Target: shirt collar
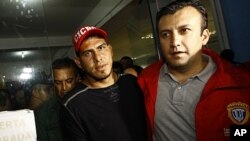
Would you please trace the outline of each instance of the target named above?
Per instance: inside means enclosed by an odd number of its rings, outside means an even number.
[[[208,59],[208,63],[204,69],[199,73],[191,77],[190,78],[190,79],[197,78],[203,82],[206,83],[210,77],[214,72],[216,70],[216,66],[212,59],[211,58],[211,57],[205,54],[202,55],[207,59]],[[174,81],[175,79],[172,74],[170,74],[166,63],[164,63],[164,64],[161,68],[160,72],[161,76],[166,75],[170,76]]]

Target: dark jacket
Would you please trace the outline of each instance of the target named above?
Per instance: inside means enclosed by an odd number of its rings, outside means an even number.
[[[93,89],[89,88],[83,84],[77,85],[65,98],[63,103],[64,105],[61,111],[61,115],[63,128],[63,132],[64,138],[70,141],[98,141],[102,140],[107,141],[147,141],[146,128],[145,111],[144,104],[143,95],[137,82],[137,78],[131,75],[122,75],[114,85],[104,88],[97,89]]]
[[[60,125],[59,114],[59,109],[61,106],[59,101],[57,97],[56,96],[52,96],[51,98],[46,101],[36,109],[34,110],[36,126],[37,134],[37,141],[62,141],[61,129]]]

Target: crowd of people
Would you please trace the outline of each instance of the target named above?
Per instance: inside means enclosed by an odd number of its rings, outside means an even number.
[[[117,61],[113,61],[113,51],[108,39],[108,33],[102,29],[92,26],[83,26],[77,29],[73,36],[73,46],[76,54],[76,58],[60,58],[52,61],[53,83],[39,83],[32,86],[29,98],[25,97],[26,89],[16,89],[15,95],[20,100],[15,102],[19,108],[25,108],[28,103],[30,109],[34,110],[36,123],[38,141],[98,141],[102,140],[113,141],[181,141],[185,140],[194,141],[229,141],[229,132],[231,125],[250,125],[250,78],[249,67],[238,67],[233,60],[233,53],[227,50],[219,54],[206,47],[210,37],[206,8],[198,1],[176,0],[157,11],[156,27],[160,45],[160,48],[163,58],[144,68],[135,64],[133,58],[126,56]],[[14,106],[6,107],[13,102],[7,101],[8,95],[6,91],[0,89],[0,110],[11,110]]]
[[[140,65],[136,65],[134,62],[134,61],[131,57],[127,56],[123,56],[119,61],[114,61],[113,64],[113,71],[114,71],[119,74],[131,74],[137,77],[143,69]]]
[[[44,80],[38,79],[34,79],[27,81],[24,83],[17,81],[9,81],[5,83],[5,87],[0,88],[1,94],[0,92],[0,97],[2,97],[1,101],[3,101],[3,105],[0,105],[0,111],[11,110],[28,109],[34,109],[31,107],[36,107],[38,106],[45,101],[52,95],[53,95],[53,83],[49,81],[47,80],[49,79]]]

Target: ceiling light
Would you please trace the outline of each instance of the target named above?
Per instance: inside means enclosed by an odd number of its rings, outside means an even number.
[[[16,56],[21,56],[22,58],[26,57],[26,56],[31,54],[33,52],[29,51],[18,51],[14,53]]]
[[[23,68],[23,73],[32,73],[32,68]]]
[[[20,75],[20,79],[27,80],[27,79],[31,79],[32,75],[28,73],[23,73]]]
[[[23,51],[21,55],[23,59],[25,56],[24,52]]]

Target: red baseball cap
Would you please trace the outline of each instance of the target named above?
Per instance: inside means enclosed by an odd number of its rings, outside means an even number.
[[[82,43],[82,41],[91,35],[98,35],[102,37],[106,40],[107,36],[107,33],[103,30],[99,28],[92,26],[85,26],[81,27],[77,30],[73,36],[73,39],[72,39],[74,46],[76,52],[78,52]]]

